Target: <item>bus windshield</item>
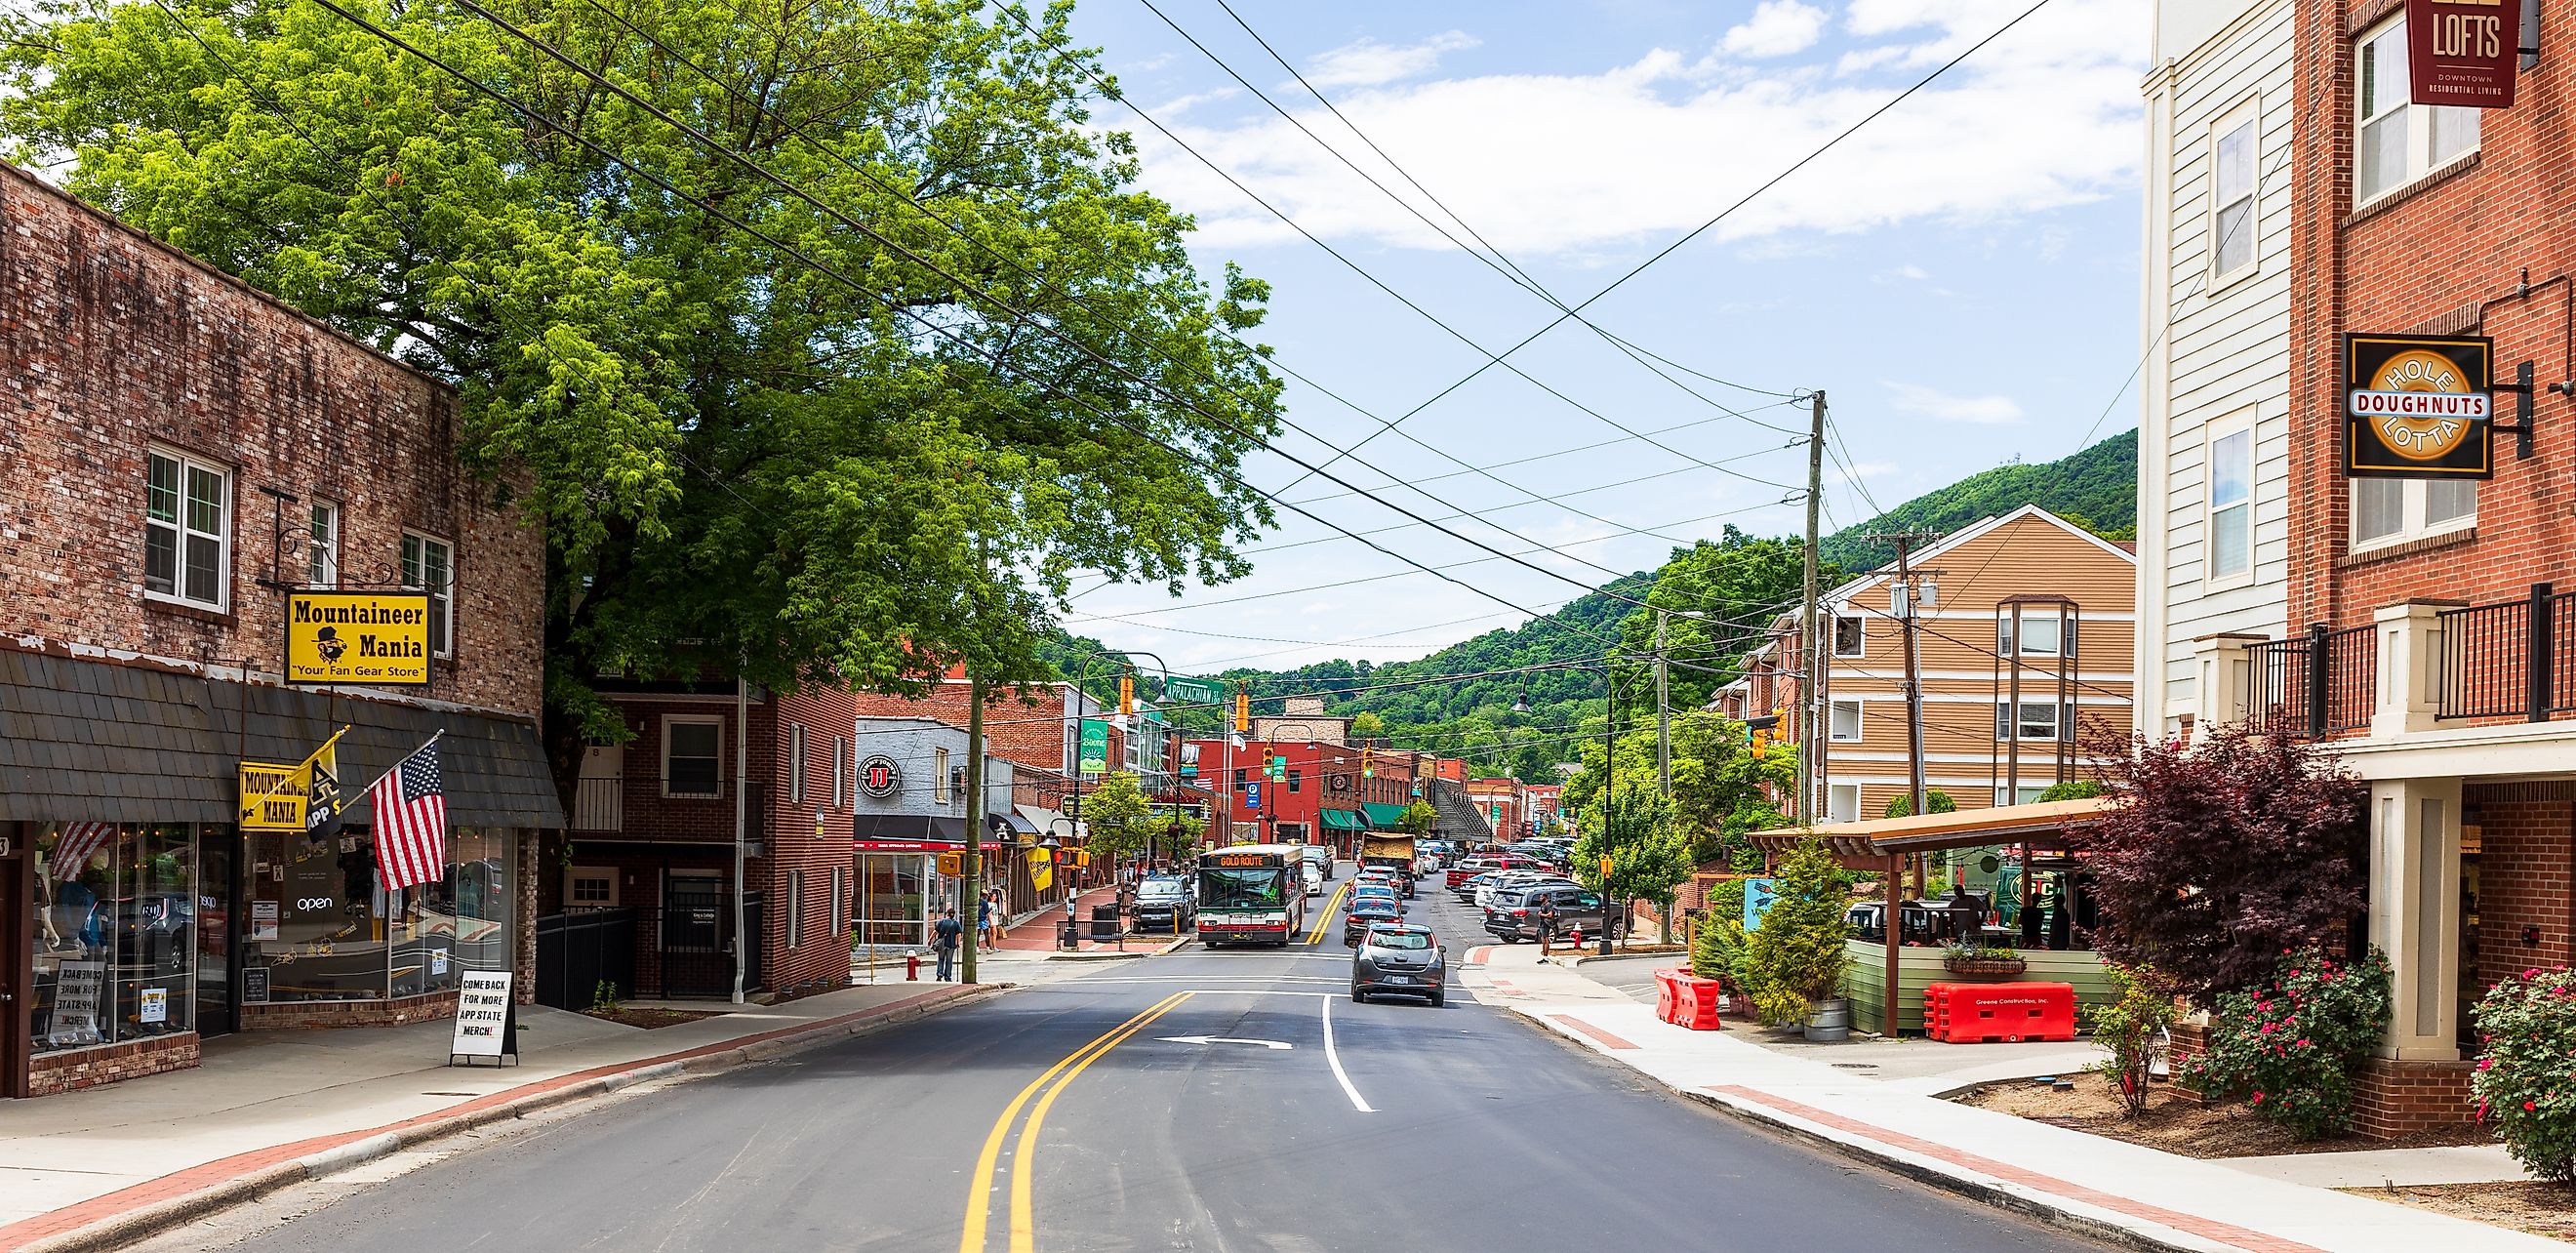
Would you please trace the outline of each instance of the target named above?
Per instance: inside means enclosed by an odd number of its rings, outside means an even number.
[[[1248,868],[1244,869],[1207,869],[1200,872],[1200,904],[1203,909],[1278,909],[1284,906],[1284,873],[1278,868]]]

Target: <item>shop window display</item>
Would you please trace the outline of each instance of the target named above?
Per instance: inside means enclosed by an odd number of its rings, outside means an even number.
[[[92,822],[41,823],[34,842],[36,907],[31,1032],[33,1048],[39,1053],[119,1043],[194,1030],[194,969],[199,908],[195,829],[187,824],[122,825]]]
[[[264,989],[255,987],[244,999],[274,1003],[375,999],[454,991],[466,969],[510,970],[515,831],[456,827],[448,838],[449,871],[444,880],[387,894],[379,884],[371,829],[346,827],[324,840],[297,834],[253,835],[243,940],[247,966],[266,969]]]

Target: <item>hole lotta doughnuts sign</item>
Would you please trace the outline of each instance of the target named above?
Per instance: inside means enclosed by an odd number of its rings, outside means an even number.
[[[2344,338],[2345,472],[2348,477],[2491,478],[2492,340],[2486,337],[2349,334]]]

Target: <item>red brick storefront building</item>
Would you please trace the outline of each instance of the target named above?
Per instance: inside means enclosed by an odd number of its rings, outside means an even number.
[[[2576,658],[2576,561],[2576,400],[2558,386],[2576,378],[2576,180],[2576,137],[2564,123],[2576,96],[2576,26],[2554,9],[2541,28],[2537,66],[2519,71],[2515,104],[2499,109],[2436,108],[2408,103],[2404,5],[2397,0],[2301,0],[2296,15],[2291,263],[2289,640],[2255,645],[2240,672],[2261,677],[2275,659],[2328,675],[2325,726],[2314,726],[2303,695],[2239,690],[2214,716],[2244,714],[2327,739],[2372,788],[2371,936],[2396,965],[2394,1026],[2360,1100],[2360,1126],[2382,1136],[2471,1117],[2464,1050],[2476,1046],[2470,1011],[2486,986],[2505,972],[2569,963],[2576,907],[2568,873],[2576,855]],[[2518,364],[2532,364],[2535,437],[2525,458],[2509,433],[2493,439],[2494,477],[2478,483],[2344,477],[2344,341],[2346,333],[2492,336],[2495,381],[2511,385]],[[2517,397],[2496,392],[2497,420],[2514,423]],[[2321,657],[2304,627],[2328,627]],[[2511,32],[2520,6],[2497,8]]]
[[[0,353],[10,362],[0,408],[0,1096],[36,1095],[197,1064],[202,1039],[241,1030],[409,1022],[452,1015],[463,971],[512,970],[521,1001],[532,996],[537,836],[563,820],[539,744],[543,534],[456,460],[460,407],[451,389],[96,211],[16,168],[0,166]],[[238,763],[300,761],[340,727],[339,779],[352,797],[439,732],[449,863],[441,880],[393,892],[377,886],[371,807],[356,798],[337,834],[240,830]],[[431,593],[428,687],[284,687],[285,602],[290,587],[384,588],[393,584]]]

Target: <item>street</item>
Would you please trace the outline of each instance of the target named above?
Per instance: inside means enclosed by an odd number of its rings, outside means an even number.
[[[1112,964],[902,1029],[627,1098],[379,1181],[315,1189],[300,1215],[256,1214],[167,1237],[150,1248],[433,1251],[484,1246],[720,1250],[760,1247],[1040,1250],[1642,1249],[1704,1247],[1712,1235],[1741,1248],[1879,1249],[1898,1236],[1913,1250],[2088,1249],[2098,1246],[1737,1125],[1556,1042],[1453,988],[1448,1006],[1350,1002],[1338,920],[1319,911],[1340,892],[1315,899],[1304,942],[1290,951],[1201,951]],[[1438,925],[1456,962],[1479,940],[1469,913],[1429,881],[1409,915]]]

